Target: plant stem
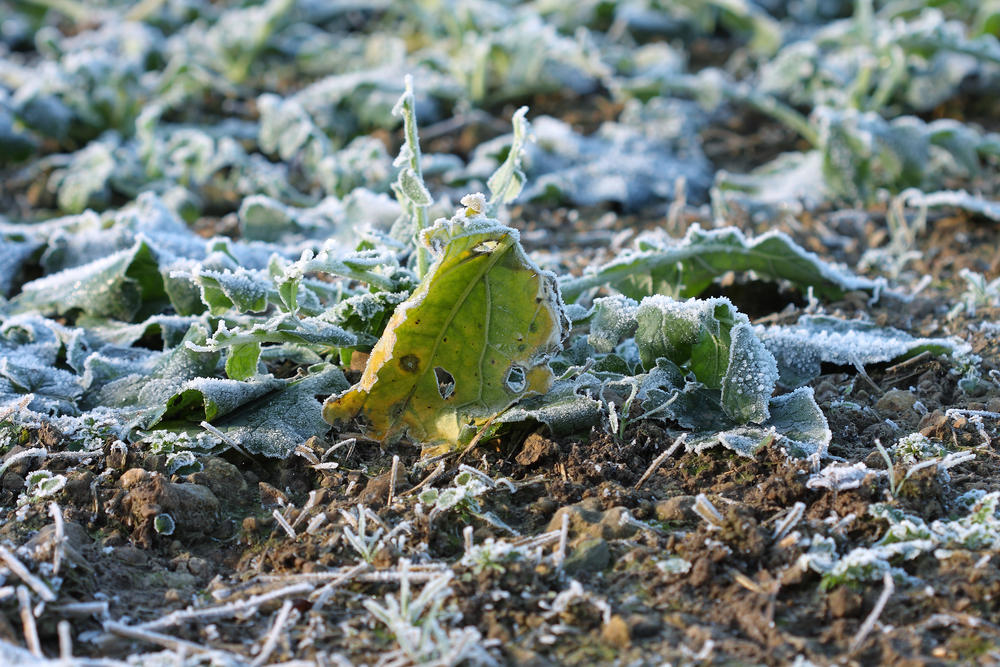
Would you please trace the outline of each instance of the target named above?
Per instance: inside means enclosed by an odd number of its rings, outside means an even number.
[[[415,106],[411,75],[406,75],[405,80],[405,91],[403,103],[403,113],[405,140],[410,149],[409,165],[417,179],[423,184],[423,178],[420,162],[421,154],[417,129]],[[415,233],[415,240],[417,251],[417,277],[421,280],[426,274],[429,267],[429,252],[420,242],[419,238],[422,231],[428,227],[428,215],[427,206],[413,204],[413,210],[416,228]]]

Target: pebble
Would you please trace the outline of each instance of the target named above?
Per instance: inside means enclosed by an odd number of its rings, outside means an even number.
[[[558,445],[552,441],[536,433],[528,436],[524,443],[522,449],[515,458],[516,462],[524,466],[531,466],[544,459],[557,455],[559,450]]]
[[[564,561],[563,568],[568,574],[585,573],[594,573],[602,571],[610,565],[611,559],[611,552],[606,540],[599,538],[593,538],[582,541]]]
[[[695,502],[695,496],[687,495],[680,495],[665,499],[657,502],[654,510],[657,519],[661,521],[671,521],[675,522],[686,521],[694,521],[698,518],[693,509]]]

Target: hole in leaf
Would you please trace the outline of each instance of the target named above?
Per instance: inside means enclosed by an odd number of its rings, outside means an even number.
[[[487,241],[483,241],[473,247],[472,252],[476,254],[489,254],[496,250],[496,249],[500,243],[494,240],[489,240]]]
[[[527,384],[525,371],[520,365],[512,365],[508,371],[504,382],[507,388],[512,391],[518,393],[523,392],[526,388]]]
[[[454,394],[455,388],[455,380],[452,374],[440,366],[434,369],[435,374],[438,386],[438,390],[443,400],[446,400]]]

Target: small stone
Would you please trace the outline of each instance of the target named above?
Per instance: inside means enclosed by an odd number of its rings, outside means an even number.
[[[713,565],[710,559],[705,556],[696,560],[691,569],[688,581],[693,587],[699,587],[711,581],[714,574],[714,570]]]
[[[558,507],[558,503],[551,497],[547,496],[543,496],[529,506],[529,511],[544,516],[550,516]]]
[[[14,472],[8,471],[3,477],[0,483],[0,488],[7,490],[13,493],[20,493],[24,488],[26,481],[24,477]]]
[[[659,615],[651,613],[647,614],[640,614],[637,613],[629,615],[626,621],[628,625],[630,637],[637,639],[648,638],[656,636],[660,633],[663,626],[663,622]]]
[[[388,500],[388,495],[391,476],[391,470],[372,478],[368,481],[362,494],[362,502],[366,504],[385,504]],[[406,485],[406,474],[405,469],[401,464],[398,468],[395,489],[395,493],[404,490]]]
[[[661,521],[683,522],[684,521],[696,521],[698,518],[693,509],[695,502],[695,496],[687,495],[679,495],[663,500],[656,503],[654,511],[657,519]]]
[[[164,594],[164,601],[168,603],[180,603],[182,600],[182,593],[176,589],[172,588],[167,590]]]
[[[876,409],[879,413],[901,417],[907,417],[915,415],[914,405],[917,399],[914,394],[905,390],[893,389],[886,392],[878,401],[875,406]]]
[[[90,486],[95,478],[95,475],[89,470],[84,469],[70,472],[66,474],[67,481],[63,491],[67,500],[74,505],[83,505],[91,502],[91,495]]]
[[[200,577],[205,577],[210,573],[211,567],[210,563],[205,559],[198,557],[192,557],[187,560],[186,566],[189,572],[194,575]]]
[[[548,525],[547,531],[561,530],[563,515],[569,515],[569,531],[573,540],[572,545],[588,539],[596,539],[611,540],[628,538],[635,534],[638,528],[628,523],[622,523],[622,519],[628,511],[623,507],[614,507],[602,511],[600,503],[596,498],[588,498],[576,504],[561,508],[554,514]]]
[[[555,664],[540,654],[529,649],[516,645],[506,644],[504,648],[509,659],[509,664],[520,665],[523,667],[548,667]]]
[[[583,540],[565,560],[563,566],[565,571],[570,574],[581,573],[592,573],[599,572],[608,567],[611,561],[611,553],[607,541],[599,538]]]
[[[148,559],[144,551],[135,547],[129,545],[125,545],[114,549],[113,554],[116,559],[128,565],[139,567],[146,565]]]
[[[127,492],[121,503],[128,513],[127,521],[134,528],[133,539],[144,548],[151,546],[155,532],[153,525],[155,518],[161,514],[168,514],[175,520],[177,537],[196,537],[209,534],[216,525],[219,515],[219,501],[208,487],[195,484],[179,484],[168,481],[164,475],[135,468],[124,473],[119,480],[119,484]]]
[[[203,470],[186,476],[189,482],[206,486],[228,507],[241,504],[246,501],[248,486],[243,476],[239,471],[236,466],[218,457],[210,457],[204,464]]]
[[[621,616],[616,614],[611,617],[604,625],[602,629],[602,638],[608,643],[622,649],[627,648],[631,643],[631,639],[627,622]]]
[[[559,450],[558,446],[553,442],[536,433],[528,436],[521,450],[516,457],[516,462],[524,466],[531,466],[547,458],[555,456]]]
[[[860,594],[852,591],[845,586],[840,586],[828,595],[827,600],[831,615],[835,618],[856,617],[861,610],[863,599]]]
[[[116,547],[121,546],[127,543],[127,540],[124,534],[119,530],[115,529],[101,540],[101,547]]]

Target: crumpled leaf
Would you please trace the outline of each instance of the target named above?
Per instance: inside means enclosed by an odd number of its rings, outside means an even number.
[[[263,349],[261,345],[266,343],[316,345],[333,348],[351,347],[357,343],[357,336],[333,324],[321,317],[311,317],[301,318],[289,313],[280,313],[263,322],[258,322],[245,326],[227,327],[225,322],[220,321],[216,332],[202,345],[189,344],[192,349],[204,351],[215,351],[227,349],[226,372],[230,379],[244,380],[256,374],[258,361]]]
[[[457,446],[479,426],[522,397],[547,391],[554,380],[546,358],[560,348],[567,326],[554,276],[538,268],[522,251],[516,231],[485,217],[467,218],[459,216],[430,228],[423,238],[439,255],[415,293],[396,309],[372,353],[360,382],[345,393],[327,400],[323,417],[335,424],[361,415],[369,422],[371,435],[383,440],[406,432],[410,438],[423,444],[425,453],[438,446]]]
[[[601,414],[601,402],[587,395],[586,389],[591,387],[595,392],[599,389],[600,381],[592,375],[586,374],[575,380],[556,381],[546,394],[524,399],[504,412],[496,419],[496,423],[501,424],[533,421],[546,425],[554,435],[563,435],[584,432],[599,422]]]
[[[240,407],[277,389],[282,386],[282,382],[270,376],[263,376],[248,382],[232,380],[200,377],[189,380],[183,384],[177,392],[167,400],[164,411],[155,424],[163,425],[178,421],[209,422],[227,415]]]
[[[744,314],[738,312],[729,300],[724,298],[679,301],[660,295],[644,298],[636,312],[637,328],[635,339],[644,368],[665,370],[664,360],[678,369],[672,378],[674,384],[685,372],[693,376],[693,383],[685,387],[686,398],[691,398],[698,384],[708,390],[722,392],[714,401],[728,419],[737,424],[764,422],[768,417],[768,402],[774,390],[777,374],[774,358],[761,344]],[[676,409],[681,409],[685,402],[681,400]]]
[[[138,316],[160,312],[167,302],[156,254],[144,238],[131,247],[81,266],[61,271],[26,283],[19,294],[10,301],[14,312],[36,310],[46,314],[64,315],[77,310],[98,317],[110,317],[124,321],[131,321]]]
[[[218,365],[220,354],[214,351],[199,351],[186,344],[204,345],[208,334],[201,325],[196,324],[191,326],[182,343],[175,348],[162,354],[150,372],[126,376],[102,386],[96,387],[91,398],[94,404],[120,408],[130,408],[135,411],[137,424],[147,426],[159,420],[166,410],[167,402],[189,380],[213,375]]]
[[[791,388],[803,385],[820,375],[822,363],[856,367],[902,359],[927,351],[937,354],[951,354],[968,349],[968,345],[954,339],[915,337],[892,327],[880,327],[873,323],[859,320],[845,320],[829,316],[815,316],[805,315],[794,325],[757,326],[755,330],[765,346],[777,360],[780,382],[784,386]]]
[[[25,235],[17,235],[0,232],[0,297],[9,296],[16,280],[26,262],[30,260],[42,246],[42,242],[29,238],[24,238]]]
[[[774,280],[788,280],[803,290],[811,286],[819,296],[838,297],[847,291],[862,290],[878,294],[884,285],[884,280],[874,280],[856,276],[844,269],[827,263],[811,252],[804,250],[785,234],[773,231],[748,240],[740,230],[732,227],[706,231],[693,224],[682,240],[673,239],[661,233],[643,235],[637,241],[637,248],[582,276],[559,281],[565,299],[575,299],[587,289],[607,285],[634,299],[655,294],[683,297],[696,296],[702,292],[718,277],[729,271],[753,271],[758,277]]]
[[[815,401],[812,388],[801,387],[793,392],[772,398],[769,404],[770,418],[761,425],[747,424],[715,433],[690,438],[685,446],[688,451],[700,452],[718,443],[744,457],[755,457],[763,446],[776,439],[778,444],[785,447],[789,454],[800,457],[825,454],[832,437],[826,418]]]
[[[316,397],[335,394],[344,390],[349,386],[341,370],[335,366],[328,365],[322,369],[316,369],[303,379],[288,381],[282,389],[265,395],[255,401],[241,407],[238,411],[214,424],[227,438],[250,453],[276,458],[288,457],[296,447],[312,436],[322,436],[330,427],[324,419],[323,407]]]

